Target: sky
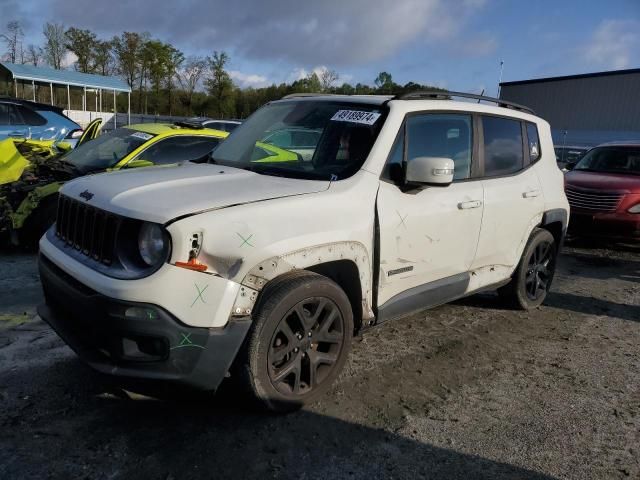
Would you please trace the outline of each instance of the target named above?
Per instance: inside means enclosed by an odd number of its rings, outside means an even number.
[[[214,50],[227,52],[231,59],[228,69],[237,85],[260,87],[274,83],[289,82],[325,68],[337,71],[341,82],[372,84],[379,71],[389,71],[397,83],[415,82],[455,90],[496,95],[502,61],[504,81],[640,67],[640,0],[318,0],[313,2],[297,0],[0,0],[0,19],[19,20],[24,25],[25,43],[42,44],[42,26],[47,20],[92,30],[105,39],[125,31],[149,32],[153,37],[172,44],[188,55],[211,55]]]

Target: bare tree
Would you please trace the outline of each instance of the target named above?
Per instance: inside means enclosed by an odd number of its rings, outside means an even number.
[[[22,60],[23,55],[22,42],[24,35],[21,25],[18,21],[11,21],[7,23],[6,33],[0,35],[0,38],[6,45],[7,50],[6,57],[10,63],[17,63],[18,60]]]
[[[49,23],[48,21],[43,28],[43,33],[45,37],[44,56],[49,65],[56,69],[61,69],[63,60],[66,52],[66,43],[65,28],[63,24]]]
[[[187,58],[182,68],[178,70],[177,75],[178,81],[185,94],[185,106],[187,107],[189,115],[192,115],[192,108],[193,96],[199,82],[203,76],[207,69],[208,64],[205,58],[196,56],[192,56]]]
[[[31,44],[29,44],[26,49],[25,58],[25,62],[36,66],[40,65],[43,59],[43,51],[41,47]]]
[[[331,70],[327,68],[324,68],[321,73],[319,78],[321,86],[322,92],[328,92],[333,85],[339,78],[339,74],[335,70]]]

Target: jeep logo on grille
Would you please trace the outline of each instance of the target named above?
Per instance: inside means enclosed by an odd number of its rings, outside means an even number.
[[[85,190],[79,194],[80,197],[85,199],[86,201],[90,201],[94,196],[95,195],[87,190]]]

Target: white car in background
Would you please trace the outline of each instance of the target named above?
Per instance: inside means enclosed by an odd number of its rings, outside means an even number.
[[[549,124],[522,107],[500,100],[450,92],[418,92],[401,96],[290,96],[262,107],[213,152],[211,163],[157,167],[83,177],[68,183],[61,190],[57,224],[41,238],[39,266],[46,302],[37,311],[81,357],[99,371],[122,377],[171,381],[214,391],[226,376],[235,376],[258,405],[276,411],[289,411],[317,398],[330,387],[344,365],[355,333],[374,325],[485,290],[497,289],[504,299],[522,310],[539,306],[550,289],[558,252],[567,227],[569,209],[555,155]],[[310,161],[285,153],[262,158],[255,153],[268,133],[288,128],[321,131]],[[454,95],[497,103],[492,105],[450,100]]]
[[[193,117],[185,121],[188,123],[195,123],[200,125],[205,128],[215,129],[220,131],[231,132],[240,125],[243,123],[238,120],[222,120],[212,119],[205,117]]]

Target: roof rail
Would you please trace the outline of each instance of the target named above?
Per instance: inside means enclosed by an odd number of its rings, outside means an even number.
[[[393,99],[402,100],[416,100],[421,99],[430,100],[428,99],[437,100],[450,99],[450,97],[457,97],[478,100],[478,102],[483,101],[494,103],[501,107],[508,108],[521,111],[535,115],[535,112],[530,108],[513,102],[486,96],[469,93],[450,91],[422,90],[398,95]]]
[[[347,96],[345,95],[340,94],[318,93],[291,93],[281,98],[283,99],[287,99],[291,98],[304,97],[325,96]]]

